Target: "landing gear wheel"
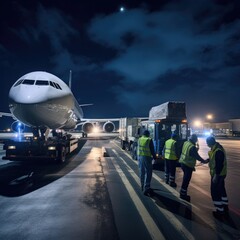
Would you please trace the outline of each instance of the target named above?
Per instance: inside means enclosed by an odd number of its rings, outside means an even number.
[[[82,138],[87,138],[87,133],[82,132]]]

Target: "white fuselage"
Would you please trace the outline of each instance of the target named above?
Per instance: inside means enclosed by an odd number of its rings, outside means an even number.
[[[11,88],[9,94],[9,107],[11,112],[14,116],[17,119],[28,126],[33,127],[56,129],[58,128],[67,129],[73,129],[83,116],[82,108],[78,104],[69,87],[60,79],[52,74],[45,72],[39,71],[29,73],[19,78]]]

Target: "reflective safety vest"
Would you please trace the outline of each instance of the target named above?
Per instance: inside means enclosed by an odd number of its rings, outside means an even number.
[[[196,159],[191,156],[190,155],[190,151],[193,146],[194,148],[194,144],[192,142],[188,141],[186,141],[183,146],[182,151],[179,162],[184,164],[191,168],[194,168],[196,163]]]
[[[176,141],[172,139],[170,139],[165,142],[164,158],[170,160],[177,160],[175,145]]]
[[[215,166],[216,162],[215,155],[216,157],[216,152],[220,150],[221,151],[224,153],[224,163],[223,168],[220,174],[220,176],[226,176],[227,174],[227,163],[225,151],[222,146],[218,143],[216,143],[208,153],[209,157],[209,161],[210,175],[213,176],[215,175]]]
[[[149,145],[150,143],[151,138],[145,136],[141,136],[143,137],[139,138],[138,143],[138,153],[137,151],[138,156],[145,156],[150,157],[152,156]]]

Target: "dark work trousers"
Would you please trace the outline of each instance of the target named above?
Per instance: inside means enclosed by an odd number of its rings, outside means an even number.
[[[175,178],[176,170],[177,160],[173,160],[165,159],[165,182],[168,183],[175,182]]]
[[[184,164],[181,164],[181,168],[182,168],[184,174],[183,175],[183,180],[180,192],[181,195],[187,195],[187,192],[188,186],[190,182],[192,175],[192,171],[193,173],[194,168],[191,168]]]
[[[227,176],[218,176],[216,184],[212,182],[213,177],[211,177],[211,194],[214,206],[215,206],[216,210],[222,212],[224,211],[224,207],[228,206],[228,200],[226,191],[225,186],[225,177]]]
[[[142,156],[138,156],[138,162],[140,177],[141,187],[143,191],[147,191],[150,187],[152,176],[152,157]]]

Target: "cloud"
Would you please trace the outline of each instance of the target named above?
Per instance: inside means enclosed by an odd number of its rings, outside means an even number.
[[[63,47],[65,41],[67,41],[71,36],[79,34],[70,24],[72,18],[67,17],[60,11],[56,9],[48,9],[44,8],[41,4],[39,4],[36,11],[36,18],[31,21],[29,25],[25,24],[20,30],[16,31],[21,38],[29,43],[33,41],[42,41],[42,36],[47,37],[53,49],[57,51]],[[29,16],[26,18],[30,18],[32,9],[28,11],[24,8],[25,15]]]
[[[213,29],[214,24],[218,21],[221,13],[221,17],[229,9],[222,6],[213,5],[213,3],[207,1],[205,6],[200,5],[194,8],[192,4],[188,5],[189,1],[183,1],[186,5],[185,9],[179,7],[179,3],[175,5],[173,3],[161,11],[157,12],[150,12],[140,9],[130,10],[124,14],[118,13],[106,16],[100,16],[94,19],[89,27],[89,36],[95,41],[108,47],[118,50],[118,56],[105,64],[106,69],[115,71],[122,75],[127,81],[145,84],[154,81],[167,72],[172,71],[178,71],[186,68],[203,69],[207,68],[214,69],[225,65],[225,59],[229,57],[229,53],[236,50],[234,46],[225,47],[230,38],[240,30],[240,21],[222,26],[217,29]],[[207,7],[211,7],[208,15],[199,22],[197,18]],[[123,37],[130,34],[132,36],[132,40],[131,44],[127,44]]]
[[[64,44],[64,42],[68,40],[71,36],[76,35],[79,33],[72,27],[71,26],[70,21],[71,19],[66,16],[61,12],[53,9],[45,9],[43,6],[39,5],[37,16],[38,26],[37,31],[38,29],[38,35],[43,34],[44,34],[48,37],[53,48],[56,52],[63,48]]]
[[[73,19],[62,12],[58,9],[48,9],[39,4],[36,11],[36,19],[29,24],[24,25],[21,29],[15,32],[28,44],[36,46],[35,50],[38,48],[44,50],[42,51],[47,51],[49,63],[53,66],[53,71],[59,74],[61,74],[71,69],[76,72],[86,70],[90,70],[94,67],[94,63],[89,63],[90,59],[70,52],[69,47],[71,41],[73,37],[79,37],[79,33],[76,29],[72,27],[72,23]],[[30,13],[24,8],[25,15],[30,15]]]
[[[12,68],[12,63],[14,58],[13,54],[6,49],[1,43],[0,45],[0,63],[3,69],[2,70],[2,75],[4,71],[6,73],[8,68]]]
[[[18,72],[39,68],[51,71],[63,79],[66,79],[69,69],[73,69],[74,79],[78,79],[76,91],[79,95],[78,89],[85,89],[81,96],[81,101],[86,102],[90,100],[100,103],[108,103],[109,109],[102,108],[100,112],[114,110],[117,105],[119,111],[128,111],[135,115],[145,115],[150,106],[173,100],[188,102],[192,111],[203,111],[210,106],[225,106],[228,112],[233,110],[228,106],[232,99],[236,102],[236,106],[240,107],[236,97],[239,89],[240,37],[240,23],[239,16],[233,3],[224,1],[221,5],[214,1],[204,0],[200,1],[184,0],[182,1],[165,1],[158,10],[149,7],[147,3],[136,9],[129,9],[124,12],[117,12],[107,15],[98,15],[85,27],[83,22],[79,22],[79,16],[67,9],[60,9],[60,5],[44,4],[39,4],[33,9],[17,5],[20,9],[17,16],[21,21],[14,31],[14,54],[10,55],[11,51],[8,47],[6,53],[0,45],[0,51],[4,53],[1,59],[2,63],[6,55],[9,63],[8,59],[25,63],[18,64]],[[90,86],[91,91],[85,91]]]
[[[213,1],[204,1],[198,2],[186,0],[181,2],[173,1],[161,8],[161,10],[151,12],[141,8],[137,9],[129,10],[123,13],[114,13],[110,15],[102,16],[98,16],[89,24],[88,33],[92,40],[99,44],[117,51],[115,57],[105,63],[104,68],[109,71],[113,71],[122,78],[119,87],[117,91],[119,96],[118,100],[122,103],[130,104],[134,109],[138,105],[139,101],[144,105],[151,95],[151,103],[158,100],[177,98],[185,100],[191,99],[186,93],[192,96],[193,93],[200,98],[206,95],[207,99],[212,94],[222,95],[224,89],[230,88],[230,81],[237,79],[240,73],[239,67],[240,57],[240,46],[239,42],[240,38],[240,22],[239,18],[232,18],[232,20],[226,20],[234,9],[234,4],[218,4]]]
[[[62,51],[57,54],[53,55],[51,58],[51,62],[53,65],[53,71],[59,74],[63,74],[71,69],[74,73],[75,74],[84,71],[90,71],[96,68],[97,66],[96,64],[92,63],[90,63],[90,60],[82,56],[72,55],[67,49],[63,49]]]

